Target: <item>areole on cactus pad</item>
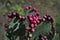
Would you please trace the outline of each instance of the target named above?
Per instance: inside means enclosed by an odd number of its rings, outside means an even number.
[[[19,40],[53,40],[54,36],[56,33],[55,28],[53,24],[54,24],[54,22],[53,18],[49,15],[47,15],[47,14],[42,17],[40,17],[40,15],[39,11],[35,8],[31,7],[33,6],[29,6],[25,8],[26,12],[25,10],[25,16],[19,15],[19,13],[15,11],[9,13],[8,17],[9,23],[10,24],[5,24],[5,28],[7,28],[6,31],[7,35],[6,33],[8,39],[11,40],[17,40],[17,37],[19,37]]]

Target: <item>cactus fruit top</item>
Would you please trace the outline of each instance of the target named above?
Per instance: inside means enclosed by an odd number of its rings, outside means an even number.
[[[10,26],[7,24],[5,24],[5,28],[8,28]]]
[[[49,15],[47,15],[47,14],[42,17],[40,17],[40,15],[39,11],[35,8],[31,7],[33,6],[29,6],[24,9],[28,12],[24,12],[27,14],[24,16],[20,15],[16,12],[15,11],[10,13],[8,16],[8,17],[10,21],[8,25],[6,23],[5,26],[7,28],[6,33],[7,31],[7,36],[9,39],[10,40],[18,40],[15,38],[19,37],[19,40],[53,40],[54,38],[55,33],[56,35],[55,29],[53,23],[54,25],[54,21],[53,18]]]

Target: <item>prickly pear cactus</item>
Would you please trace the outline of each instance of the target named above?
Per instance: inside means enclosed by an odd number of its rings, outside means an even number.
[[[10,23],[6,24],[5,25],[6,31],[6,35],[9,40],[17,40],[17,37],[19,37],[19,40],[59,40],[59,35],[57,35],[55,29],[54,22],[53,18],[49,15],[47,15],[47,14],[42,17],[41,16],[38,10],[37,9],[32,7],[33,6],[29,6],[25,8],[25,12],[26,10],[25,15],[25,16],[17,14],[19,13],[15,11],[9,13],[8,16],[8,22]]]

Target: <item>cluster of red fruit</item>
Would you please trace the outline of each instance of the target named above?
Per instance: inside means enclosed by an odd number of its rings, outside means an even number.
[[[27,16],[27,18],[28,18],[30,23],[27,25],[26,26],[26,30],[28,30],[29,31],[28,36],[28,38],[31,38],[32,36],[32,34],[35,30],[36,26],[40,23],[46,21],[50,21],[53,25],[53,20],[51,16],[49,15],[44,15],[41,19],[39,11],[35,8],[32,8],[32,6],[29,6],[24,9],[26,10],[32,10],[37,14],[35,15],[31,14]],[[18,13],[14,11],[15,12],[11,12],[8,16],[8,20],[11,21],[12,19],[12,18],[16,17],[18,19],[22,21],[25,21],[26,17],[23,16],[19,16],[19,14]],[[49,40],[45,37],[42,37],[41,34],[39,38],[41,38],[38,40],[44,40],[42,39],[47,40]],[[5,24],[5,28],[8,28],[10,26],[7,24]],[[52,26],[52,28],[53,28],[53,27]]]
[[[41,33],[39,36],[39,40],[48,40],[46,36],[43,36]]]
[[[37,16],[41,16],[40,15],[39,11],[35,8],[34,9],[31,5],[27,7],[26,6],[25,10],[33,10],[36,14]]]
[[[17,17],[15,18],[22,20],[23,22],[26,18],[23,16],[19,16],[19,14],[18,13],[14,11],[15,12],[12,12],[8,14],[8,18],[11,19],[14,17]]]
[[[49,21],[52,23],[54,22],[53,18],[49,15],[48,16],[47,14],[43,16],[43,21],[46,21],[44,20]]]
[[[15,11],[11,12],[8,14],[8,21],[12,21],[12,20],[15,16],[17,19],[18,21],[18,19],[22,21],[25,21],[26,18],[23,16],[19,16],[19,14]],[[9,26],[9,24],[5,24],[5,28],[8,28]]]
[[[26,6],[26,10],[32,10],[37,14],[35,15],[31,14],[26,17],[29,19],[30,23],[29,25],[26,25],[26,29],[29,31],[28,36],[30,39],[32,36],[32,32],[36,31],[35,30],[35,27],[41,22],[41,18],[39,17],[40,15],[39,11],[35,8],[32,8],[32,6],[28,6],[27,8]]]
[[[39,40],[48,40],[47,36],[43,36],[41,33],[39,36]],[[49,35],[52,37],[54,34],[51,30],[48,34]]]
[[[39,40],[48,40],[47,36],[45,36],[41,34],[39,36]],[[48,34],[49,35],[52,37],[54,34],[51,30]]]
[[[39,17],[37,16],[35,16],[31,14],[28,16],[28,18],[30,22],[30,24],[26,26],[26,29],[30,32],[34,32],[35,30],[35,28],[40,21],[39,22]],[[32,33],[31,35],[29,32],[29,38],[31,38]]]
[[[34,32],[35,30],[34,31],[35,28],[38,24],[39,23],[42,21],[51,21],[49,22],[53,23],[53,20],[51,16],[49,15],[44,15],[42,19],[40,16],[40,14],[36,8],[32,8],[32,6],[28,6],[27,8],[26,6],[26,10],[33,10],[36,14],[37,15],[30,14],[28,17],[28,18],[30,22],[30,24],[26,26],[26,29],[30,32]],[[30,35],[33,35],[29,33],[29,37],[31,38],[32,36]]]
[[[37,16],[41,16],[40,15],[39,11],[35,8],[34,9],[31,5],[27,7],[26,6],[25,10],[33,10],[36,14]],[[47,14],[43,16],[42,21],[46,21],[46,20],[51,22],[52,23],[53,23],[53,19],[49,14],[48,16]]]

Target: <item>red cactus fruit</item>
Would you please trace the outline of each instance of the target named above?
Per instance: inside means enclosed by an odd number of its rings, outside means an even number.
[[[32,8],[31,4],[30,6],[28,6],[29,9],[33,9]]]
[[[46,36],[44,36],[44,40],[48,40]]]
[[[16,11],[16,17],[19,18],[19,15]]]
[[[35,31],[34,28],[28,27],[25,28],[30,32],[34,32]]]
[[[30,29],[29,25],[27,25],[25,26],[27,30],[30,30],[31,28]]]
[[[43,37],[41,33],[39,36],[39,40],[42,40]]]
[[[8,21],[12,21],[12,18],[8,18]]]
[[[44,20],[42,18],[38,18],[38,19],[40,22]]]
[[[38,22],[34,20],[34,21],[31,22],[34,24],[36,24]]]
[[[35,8],[33,8],[33,11],[35,12],[39,11]]]
[[[30,27],[33,28],[34,28],[34,24],[30,24]]]
[[[51,18],[51,16],[46,14],[46,15],[43,16],[43,18],[47,19],[45,20],[50,20]]]
[[[44,40],[43,36],[41,39],[42,40]]]
[[[37,10],[36,15],[37,16],[41,15],[40,14]]]
[[[16,12],[12,12],[12,15],[15,16],[16,16],[17,13]]]
[[[32,8],[31,4],[30,6],[26,7],[25,10],[33,9]]]
[[[43,37],[41,33],[39,36],[39,38]]]
[[[32,36],[32,34],[30,33],[28,33],[28,38],[31,38]]]
[[[48,17],[48,15],[44,15],[43,18],[47,19]]]
[[[44,19],[43,17],[43,21],[46,21],[45,17]]]
[[[32,14],[31,14],[28,16],[29,18],[32,17],[32,19],[34,15]]]
[[[27,30],[30,32],[34,32],[35,31],[34,28],[29,29],[31,30]]]
[[[31,29],[33,33],[35,30],[34,28]]]
[[[51,27],[54,31],[55,29],[55,25],[54,27],[52,23]]]
[[[28,6],[27,8],[26,6],[25,10],[29,10]]]
[[[25,21],[26,18],[23,16],[22,16],[21,20]]]
[[[36,25],[38,24],[34,24],[34,27],[38,26]]]
[[[48,17],[48,20],[51,20],[51,17]]]
[[[7,24],[4,25],[6,29],[7,28],[10,26]]]
[[[28,16],[27,16],[30,21],[34,20],[33,19],[33,15],[31,14]]]
[[[33,21],[33,18],[30,17],[30,19],[29,17],[30,21]]]
[[[51,18],[50,21],[52,23],[55,21]]]
[[[23,18],[21,17],[23,16],[19,16],[19,19]]]
[[[38,17],[35,17],[34,15],[33,20],[38,21]]]
[[[53,35],[53,32],[51,31],[48,33],[51,35]]]

